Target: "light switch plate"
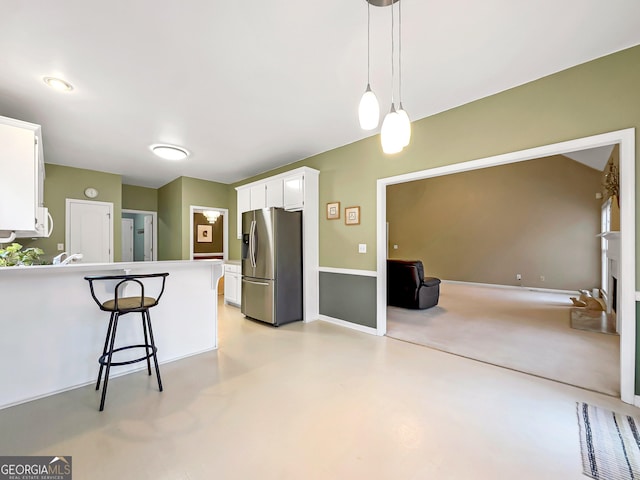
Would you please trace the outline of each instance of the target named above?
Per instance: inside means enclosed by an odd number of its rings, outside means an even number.
[[[358,252],[361,253],[366,253],[367,251],[367,245],[365,244],[359,244],[358,248]]]
[[[62,243],[58,243],[57,246],[57,251],[64,251],[64,244]]]

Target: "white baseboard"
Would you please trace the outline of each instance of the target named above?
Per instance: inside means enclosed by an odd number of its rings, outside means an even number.
[[[377,330],[374,328],[361,325],[335,318],[320,314],[318,319],[320,320],[337,325],[372,335],[378,335]]]
[[[450,280],[441,280],[443,283],[458,284],[474,286],[498,288],[502,289],[523,290],[535,291],[551,293],[557,293],[571,295],[579,295],[580,291],[553,289],[548,289],[535,287],[521,286],[509,285],[505,285],[482,283],[460,281]]]

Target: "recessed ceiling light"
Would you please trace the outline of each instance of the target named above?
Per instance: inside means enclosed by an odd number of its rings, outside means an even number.
[[[189,151],[182,147],[172,145],[164,144],[156,144],[149,146],[154,154],[164,159],[169,160],[182,160],[186,158],[190,155]]]
[[[49,86],[57,90],[61,91],[68,92],[73,90],[73,86],[69,83],[59,78],[54,77],[50,77],[46,76],[48,77],[43,77],[43,81]]]

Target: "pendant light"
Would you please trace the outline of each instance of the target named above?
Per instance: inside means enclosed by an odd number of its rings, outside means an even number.
[[[402,146],[405,147],[409,145],[411,136],[411,123],[409,117],[402,104],[402,26],[402,15],[401,11],[402,7],[402,3],[398,1],[399,14],[399,18],[398,22],[399,26],[398,58],[399,64],[398,72],[399,80],[399,108],[396,113],[399,117],[399,134]]]
[[[391,106],[390,111],[385,117],[381,131],[381,145],[384,153],[389,154],[399,153],[403,148],[401,135],[402,131],[402,119],[395,109],[394,96],[394,19],[393,11],[394,7],[393,2],[391,5],[391,86]]]
[[[375,93],[371,90],[370,83],[370,5],[369,0],[367,0],[367,14],[368,18],[367,25],[367,86],[365,92],[362,97],[359,104],[359,120],[361,128],[365,130],[373,130],[378,126],[380,113],[379,104]]]

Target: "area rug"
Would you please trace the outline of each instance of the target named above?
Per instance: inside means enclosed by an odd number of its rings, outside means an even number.
[[[602,311],[586,310],[588,309],[577,307],[572,307],[570,310],[571,328],[576,329],[608,334],[617,335],[616,328],[616,323],[615,316]]]
[[[583,467],[583,474],[595,479],[610,480],[640,479],[640,436],[638,420],[634,417],[614,412],[582,402],[577,402],[577,411]]]

